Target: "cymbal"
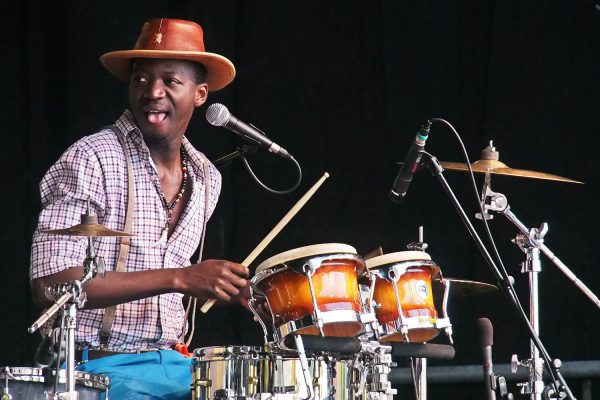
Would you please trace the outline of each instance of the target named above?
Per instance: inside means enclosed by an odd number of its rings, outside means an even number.
[[[42,231],[42,233],[72,236],[101,237],[130,237],[135,235],[128,233],[109,229],[102,225],[97,223],[83,223],[68,228]]]
[[[535,179],[557,181],[571,183],[583,184],[583,182],[560,176],[546,173],[529,170],[511,168],[507,165],[499,160],[499,152],[494,148],[492,140],[486,148],[482,150],[482,159],[471,163],[472,172],[483,173],[488,172],[492,174],[503,175]],[[466,163],[446,162],[441,162],[442,167],[447,170],[460,171],[468,171],[468,166]]]
[[[492,284],[482,282],[452,278],[443,278],[443,281],[449,281],[450,283],[449,296],[454,297],[469,297],[474,296],[495,294],[500,293],[498,287]],[[444,286],[440,280],[436,280],[437,285],[433,285],[434,293],[436,295],[442,296],[443,294]]]
[[[493,174],[538,179],[564,182],[571,183],[584,184],[582,182],[556,175],[540,172],[530,170],[516,169],[511,168],[502,162],[495,160],[480,160],[475,162],[471,163],[472,171],[478,173],[484,173],[489,172]],[[466,163],[446,162],[441,162],[442,167],[447,170],[462,171],[468,171],[468,167]]]

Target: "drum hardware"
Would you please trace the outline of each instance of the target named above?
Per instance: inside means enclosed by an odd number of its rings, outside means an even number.
[[[323,337],[325,336],[323,329],[323,319],[317,303],[314,287],[312,280],[312,276],[319,265],[315,266],[315,260],[309,260],[305,265],[304,263],[303,269],[308,281],[311,297],[312,298],[313,312],[312,316],[313,318],[313,322],[317,327],[319,331],[320,336]]]
[[[405,271],[398,273],[396,264],[389,270],[388,275],[389,279],[392,280],[396,306],[398,311],[397,327],[404,338],[405,343],[411,342],[408,336],[408,327],[404,315],[400,301],[400,297],[398,291],[397,283],[401,276]]]
[[[542,243],[544,237],[548,231],[548,225],[544,222],[539,229],[531,229],[532,240],[523,234],[519,234],[512,240],[526,255],[526,261],[521,264],[521,272],[528,275],[529,279],[530,311],[530,321],[536,333],[539,335],[540,331],[539,320],[539,302],[538,275],[541,271],[540,249],[532,245],[533,241],[537,243]],[[530,343],[530,357],[528,365],[530,381],[521,385],[521,393],[530,395],[533,400],[540,400],[544,391],[543,372],[543,361],[539,356],[539,352],[534,343]]]
[[[315,398],[315,393],[314,386],[318,385],[318,372],[315,374],[314,383],[309,371],[308,363],[306,355],[304,348],[302,337],[299,335],[294,335],[294,339],[296,346],[296,350],[298,354],[306,388],[309,394],[309,396],[307,400],[311,400]],[[317,367],[316,371],[320,371]]]
[[[413,242],[408,244],[407,247],[409,250],[425,252],[425,251],[428,247],[428,244],[423,241],[424,239],[424,233],[423,226],[419,226],[418,229],[418,242]]]
[[[487,249],[443,175],[444,167],[436,157],[420,149],[420,164],[425,165],[438,180],[457,211],[465,226],[478,247],[499,283],[519,316],[520,320],[527,328],[531,339],[539,350],[549,368],[549,372],[552,378],[554,387],[564,391],[569,398],[574,399],[573,395],[558,368],[551,365],[551,359],[549,355],[524,312],[507,274],[499,269],[494,259]],[[517,170],[497,168],[496,160],[489,160],[489,162],[477,164],[475,168],[469,163],[459,166],[470,171],[481,172],[555,180],[566,180],[544,174],[527,172],[522,174]],[[439,118],[433,118],[432,121],[443,123],[448,127],[458,136],[456,131],[449,122]],[[539,248],[547,255],[551,254],[543,244]],[[446,168],[451,169],[462,170],[453,165],[446,164]],[[495,157],[491,142],[489,154]],[[522,232],[528,235],[529,231],[523,226]],[[507,204],[504,212],[506,216],[509,208]],[[579,281],[574,276],[573,282]],[[516,225],[516,216],[513,221]],[[482,214],[484,213],[482,204]],[[600,302],[595,303],[600,306]]]
[[[103,259],[95,255],[93,244],[93,236],[132,236],[131,234],[110,230],[97,223],[97,216],[90,213],[90,201],[88,201],[86,213],[81,215],[81,224],[66,229],[43,231],[46,233],[73,236],[87,236],[88,244],[86,251],[86,257],[83,263],[84,274],[82,278],[66,283],[60,283],[53,286],[47,291],[55,299],[55,303],[46,310],[42,314],[28,329],[29,334],[35,332],[61,309],[61,339],[56,364],[56,375],[59,376],[61,361],[62,343],[66,342],[66,392],[55,392],[51,398],[58,400],[66,399],[73,400],[78,400],[78,393],[75,389],[75,332],[77,320],[77,309],[83,307],[87,299],[83,286],[97,275],[104,277],[106,269]],[[63,339],[66,334],[66,341]]]
[[[481,205],[484,212],[476,214],[476,218],[489,220],[493,218],[493,212],[503,215],[517,227],[520,231],[512,241],[525,253],[525,261],[521,263],[521,272],[528,275],[530,308],[529,313],[529,320],[534,332],[539,336],[539,321],[540,317],[539,302],[539,287],[538,276],[541,271],[540,251],[546,254],[555,265],[585,294],[600,308],[600,301],[597,296],[586,287],[544,244],[544,239],[549,229],[548,224],[544,222],[539,228],[528,229],[511,210],[507,196],[492,190],[491,179],[493,169],[485,172],[485,176],[481,196]],[[529,381],[520,385],[522,394],[529,394],[532,400],[540,400],[546,391],[543,376],[544,361],[540,356],[540,352],[534,341],[530,340],[530,359],[522,361],[520,365],[525,366],[529,369]],[[553,176],[549,177],[537,176],[531,176],[541,179],[547,179],[571,183],[582,183],[565,178]],[[481,154],[489,154],[488,158],[498,156],[492,141]]]
[[[253,292],[252,286],[250,286],[250,299],[248,302],[248,306],[250,310],[253,314],[254,315],[254,319],[260,324],[263,331],[263,335],[264,343],[265,345],[269,343],[268,336],[268,332],[266,326],[266,325],[257,311],[255,306],[256,302],[256,298],[254,297]]]

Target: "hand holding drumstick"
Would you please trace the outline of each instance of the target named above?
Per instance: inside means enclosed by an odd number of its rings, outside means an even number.
[[[329,176],[330,175],[326,172],[300,199],[271,231],[267,235],[241,264],[247,267],[251,263],[255,260],[255,259],[274,238],[301,209]],[[199,309],[204,313],[208,312],[215,302],[215,299],[210,299]]]

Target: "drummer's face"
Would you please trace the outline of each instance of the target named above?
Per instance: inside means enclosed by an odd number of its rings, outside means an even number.
[[[129,90],[129,100],[132,113],[148,144],[167,142],[184,135],[195,108],[203,104],[207,100],[208,89],[206,83],[196,83],[197,76],[196,69],[192,62],[179,60],[147,59],[138,59],[133,61]]]

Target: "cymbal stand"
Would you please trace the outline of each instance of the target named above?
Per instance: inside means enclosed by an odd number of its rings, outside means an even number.
[[[536,247],[553,262],[566,277],[571,281],[600,309],[600,299],[560,260],[547,246],[543,244],[543,240],[536,239],[538,233],[532,234],[532,230],[523,224],[510,209],[506,196],[504,194],[492,192],[488,185],[486,192],[486,201],[484,205],[484,209],[497,212],[502,214],[518,228],[525,236],[529,237],[532,242],[532,246]],[[547,224],[542,224],[542,227],[538,231],[544,231],[544,236],[548,229]]]
[[[100,258],[95,256],[91,235],[88,239],[88,247],[86,253],[86,258],[83,263],[84,275],[81,279],[72,281],[67,283],[59,283],[48,289],[49,294],[55,298],[55,303],[42,313],[42,314],[28,329],[28,333],[34,333],[38,329],[60,310],[62,310],[62,320],[61,328],[66,331],[66,392],[54,393],[53,400],[78,400],[78,394],[75,390],[75,332],[77,321],[77,309],[83,307],[86,301],[86,294],[82,287],[99,273],[103,277],[105,273],[105,266],[104,261]],[[56,379],[59,380],[59,375],[61,352],[59,351],[56,363]],[[61,339],[63,334],[61,331]]]
[[[541,230],[536,229],[532,229],[529,237],[522,234],[517,235],[513,242],[517,244],[526,255],[526,261],[521,264],[522,268],[520,272],[528,274],[529,280],[530,308],[530,321],[534,329],[538,335],[540,334],[539,323],[540,314],[539,307],[539,296],[538,275],[541,271],[541,263],[539,255],[539,248],[533,243],[541,243],[548,229],[547,224],[543,223]],[[544,390],[543,373],[543,361],[539,356],[539,352],[534,343],[530,341],[530,359],[523,363],[529,367],[529,374],[530,378],[528,383],[523,384],[522,389],[522,393],[531,395],[531,400],[541,400],[541,396]]]
[[[521,264],[522,268],[521,272],[529,274],[530,302],[530,321],[535,331],[539,335],[539,302],[538,275],[541,271],[540,252],[544,253],[590,300],[600,308],[600,300],[586,285],[582,283],[570,269],[544,245],[544,239],[549,229],[548,224],[544,222],[539,228],[529,228],[523,224],[511,210],[507,198],[504,194],[491,191],[491,175],[487,171],[482,191],[482,205],[486,219],[491,219],[492,215],[487,214],[488,211],[496,212],[503,215],[518,228],[520,232],[513,241],[526,255],[526,261]],[[527,360],[517,361],[514,355],[512,362],[514,370],[516,364],[528,367],[530,372],[530,379],[528,383],[523,384],[522,393],[531,395],[531,400],[540,400],[542,395],[545,391],[542,378],[543,370],[543,360],[539,357],[540,353],[537,347],[531,341],[531,358]],[[560,360],[553,360],[554,363],[560,364]],[[476,216],[481,217],[481,213]]]
[[[553,362],[543,344],[534,330],[526,315],[523,312],[513,287],[500,270],[478,234],[452,190],[450,186],[443,175],[444,170],[438,159],[434,156],[422,150],[421,164],[426,165],[432,174],[437,178],[443,189],[451,201],[465,226],[474,240],[485,260],[486,261],[504,293],[517,312],[521,321],[526,327],[531,338],[543,357],[548,363],[549,372],[556,383],[558,393],[551,394],[555,397],[564,397],[563,394],[571,399],[575,399],[571,391],[559,370],[559,365]],[[547,249],[541,244],[540,248],[545,254]],[[524,233],[529,232],[526,228]],[[436,121],[440,119],[433,119]]]

